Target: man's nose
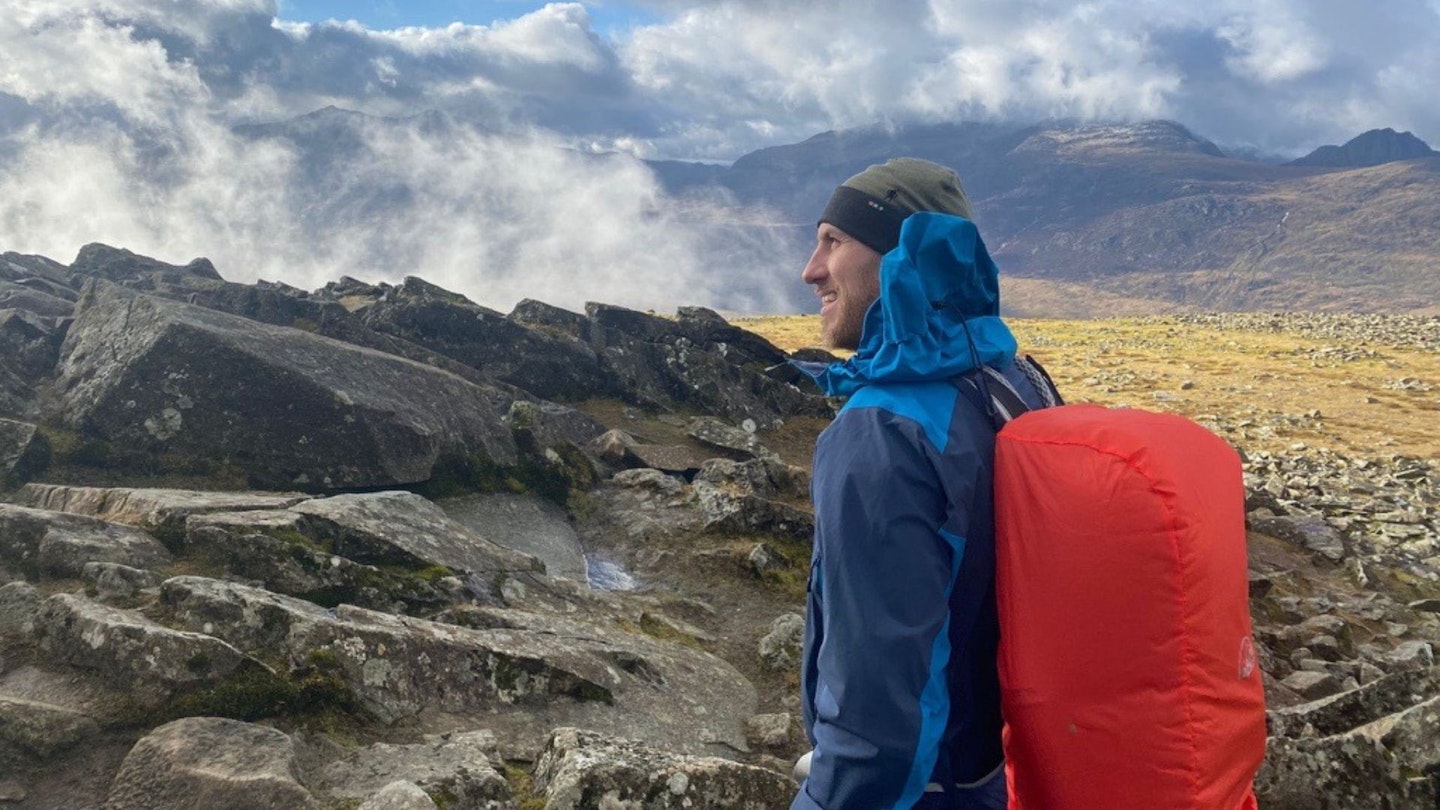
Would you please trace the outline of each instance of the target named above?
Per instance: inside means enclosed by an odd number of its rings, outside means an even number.
[[[812,254],[810,258],[802,272],[802,280],[808,284],[816,284],[823,280],[828,272],[824,262],[820,254],[818,247]]]

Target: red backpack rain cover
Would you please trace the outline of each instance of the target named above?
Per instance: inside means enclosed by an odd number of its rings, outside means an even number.
[[[1241,464],[1236,452],[1216,435],[1177,415],[1071,404],[1029,412],[1006,425],[996,437],[997,592],[1001,632],[999,657],[1011,810],[1158,810],[1255,808],[1251,783],[1265,753],[1266,733],[1263,688],[1251,634]]]

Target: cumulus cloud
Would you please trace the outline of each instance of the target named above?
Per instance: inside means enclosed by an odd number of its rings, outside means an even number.
[[[0,12],[0,247],[67,258],[84,242],[105,241],[176,261],[207,254],[237,281],[265,277],[313,287],[344,273],[381,281],[416,272],[497,307],[529,295],[576,307],[587,297],[651,307],[683,302],[766,309],[795,298],[793,259],[755,228],[716,229],[717,210],[667,199],[637,157],[732,160],[750,149],[803,139],[821,130],[876,123],[990,120],[1174,118],[1218,143],[1292,155],[1384,125],[1440,142],[1433,76],[1440,74],[1440,2],[1399,0],[1366,7],[1346,0],[1228,0],[1178,7],[1168,0],[1022,0],[1001,4],[979,0],[832,0],[802,4],[779,0],[641,0],[660,21],[601,35],[583,3],[554,3],[507,22],[379,31],[353,23],[304,24],[278,20],[275,0],[10,0]],[[242,126],[290,119],[330,105],[403,121],[318,119],[300,123],[341,138],[347,159],[319,163],[304,145]]]

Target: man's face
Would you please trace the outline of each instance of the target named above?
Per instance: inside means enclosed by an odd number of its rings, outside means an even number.
[[[879,295],[879,276],[880,254],[829,223],[822,223],[817,230],[817,245],[802,274],[802,280],[813,286],[821,302],[821,335],[825,345],[831,348],[855,350],[859,345],[865,312],[869,306]]]

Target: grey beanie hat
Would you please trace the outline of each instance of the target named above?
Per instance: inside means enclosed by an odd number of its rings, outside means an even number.
[[[821,223],[830,223],[883,255],[898,244],[901,224],[910,214],[925,211],[953,214],[968,219],[972,218],[971,206],[958,176],[953,170],[924,159],[902,157],[872,166],[848,179],[835,190],[820,219]]]

